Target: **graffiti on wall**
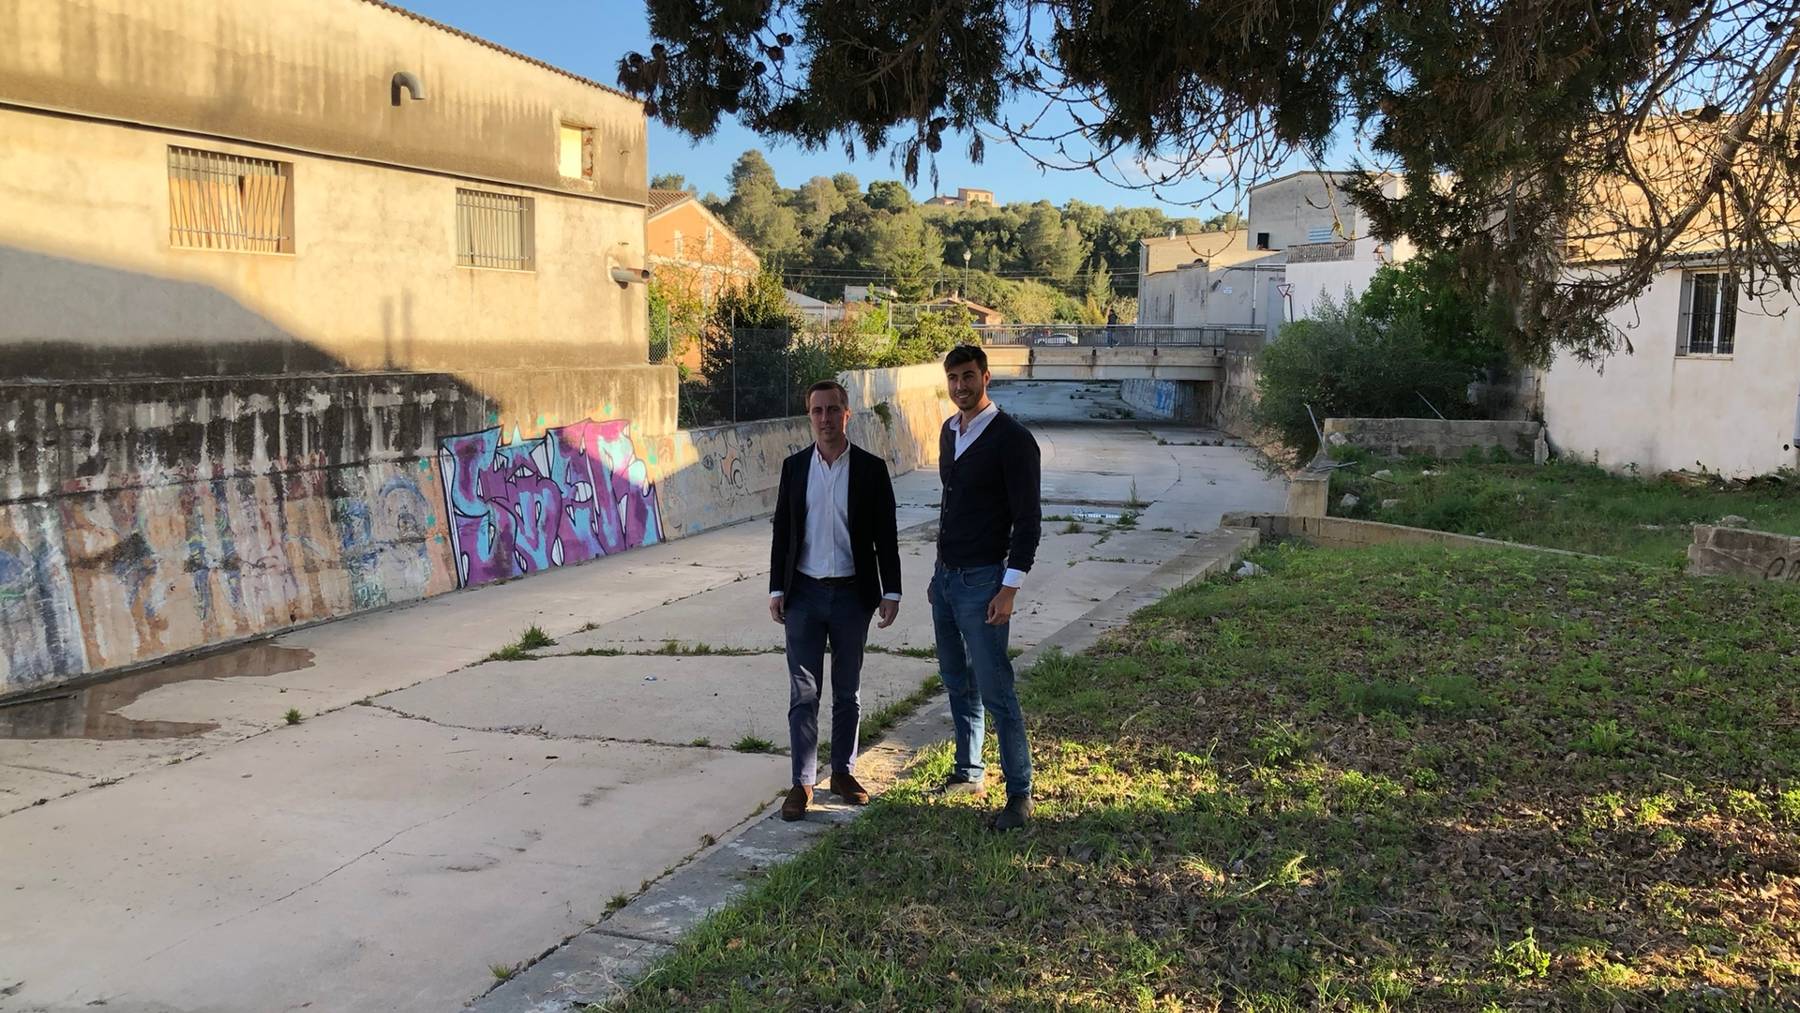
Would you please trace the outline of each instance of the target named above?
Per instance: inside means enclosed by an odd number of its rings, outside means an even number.
[[[54,507],[43,504],[0,505],[0,690],[21,688],[81,671],[87,663]]]
[[[441,440],[438,453],[458,583],[465,587],[576,563],[661,541],[664,536],[657,492],[646,463],[638,457],[631,438],[629,420],[586,421],[546,430],[541,438],[503,441],[499,427]]]

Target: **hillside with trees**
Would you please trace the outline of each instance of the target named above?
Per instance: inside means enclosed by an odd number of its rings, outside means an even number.
[[[1109,308],[1126,320],[1134,319],[1138,242],[1142,238],[1238,227],[1239,216],[1227,213],[1208,220],[1169,216],[1153,206],[1109,209],[1074,199],[1059,206],[1046,202],[946,207],[916,202],[905,184],[891,180],[861,181],[850,173],[814,177],[793,188],[783,187],[760,151],[750,150],[734,163],[726,196],[709,194],[703,199],[781,275],[787,287],[828,301],[842,299],[845,286],[877,285],[892,288],[902,301],[920,301],[956,292],[1023,322],[1104,322]],[[653,188],[688,189],[682,176],[653,178]]]

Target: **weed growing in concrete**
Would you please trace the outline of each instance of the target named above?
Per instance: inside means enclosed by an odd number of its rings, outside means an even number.
[[[936,659],[936,647],[890,647],[883,645],[867,645],[864,649],[868,652],[894,655],[920,659]]]
[[[712,745],[709,737],[699,737],[690,741],[689,745],[698,748],[708,748]]]
[[[1133,509],[1142,509],[1149,504],[1140,498],[1136,481],[1134,477],[1130,483],[1126,506]]]
[[[523,661],[536,660],[536,658],[519,645],[515,643],[505,646],[487,656],[483,661]]]
[[[1121,528],[1131,529],[1137,526],[1139,514],[1136,510],[1123,512],[1116,522],[1116,525]]]
[[[290,708],[284,716],[285,720],[288,725],[296,725],[302,722],[303,718],[301,712],[296,708]]]
[[[613,896],[607,903],[606,910],[609,914],[617,911],[623,908],[629,904],[630,899],[627,895],[620,893]]]
[[[717,842],[717,838],[712,833],[705,833],[701,835],[700,842],[702,848],[706,848],[714,846]]]
[[[549,636],[537,625],[533,624],[524,631],[517,644],[523,650],[535,650],[555,645],[557,641]]]
[[[1078,534],[1083,532],[1084,528],[1079,522],[1074,521],[1070,521],[1062,531],[1063,534]]]
[[[767,739],[752,735],[745,735],[735,742],[731,748],[736,751],[747,753],[767,754],[776,752],[776,747],[774,743]]]
[[[516,973],[518,969],[516,965],[508,965],[496,963],[491,965],[489,969],[494,978],[501,982],[504,982],[512,978]]]

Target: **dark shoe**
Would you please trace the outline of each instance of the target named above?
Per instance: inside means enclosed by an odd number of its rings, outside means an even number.
[[[829,787],[832,794],[841,800],[852,805],[866,805],[870,800],[869,794],[851,773],[834,771],[830,778]]]
[[[985,794],[985,785],[980,781],[976,781],[959,774],[951,773],[939,788],[937,794],[948,796],[980,797]]]
[[[994,818],[991,824],[993,830],[1002,832],[1018,829],[1024,827],[1035,809],[1029,796],[1009,796],[1006,805]]]
[[[788,793],[781,807],[781,818],[786,821],[798,821],[804,818],[812,797],[812,787],[803,785],[796,785]]]

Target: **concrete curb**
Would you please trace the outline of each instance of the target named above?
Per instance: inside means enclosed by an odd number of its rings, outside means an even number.
[[[857,818],[858,811],[819,791],[806,820],[790,823],[779,819],[779,800],[753,814],[717,843],[694,854],[625,905],[590,928],[571,937],[520,972],[466,1006],[478,1013],[560,1013],[621,998],[694,926],[741,895],[767,870],[804,852],[834,827]],[[1134,612],[1191,581],[1225,571],[1260,542],[1257,530],[1219,529],[1198,537],[1187,549],[1020,656],[1014,666],[1024,672],[1053,649],[1072,654],[1088,648],[1108,631],[1126,624]],[[924,704],[858,756],[857,777],[876,795],[904,777],[922,750],[945,739],[949,709],[941,693]]]

